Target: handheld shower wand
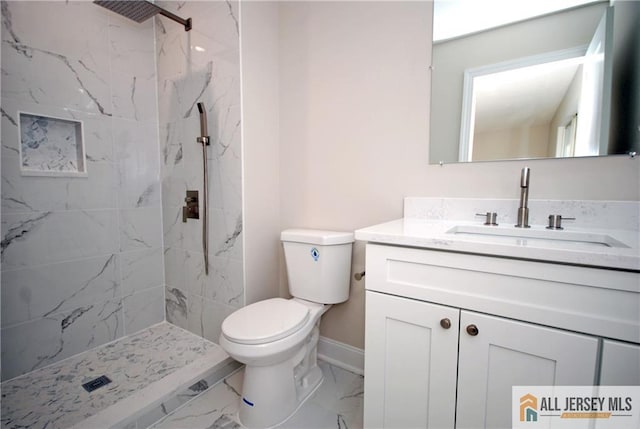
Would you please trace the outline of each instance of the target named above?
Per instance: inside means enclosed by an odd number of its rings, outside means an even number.
[[[205,107],[203,102],[197,102],[197,106],[200,116],[200,124],[201,136],[197,138],[197,142],[209,145],[209,140],[207,122],[207,115]]]
[[[202,238],[204,258],[205,275],[208,275],[208,222],[207,217],[208,195],[208,173],[207,152],[206,148],[210,143],[208,133],[206,109],[203,102],[198,102],[197,105],[200,116],[200,127],[201,135],[196,139],[198,143],[202,143],[203,165],[203,174],[204,178],[203,183],[203,193],[202,216],[203,225]]]

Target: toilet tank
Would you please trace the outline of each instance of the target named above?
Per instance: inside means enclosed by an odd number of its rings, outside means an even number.
[[[352,244],[354,240],[353,232],[344,232],[303,229],[290,229],[282,232],[281,237],[283,244],[288,278],[289,290],[292,296],[306,300],[326,304],[332,304],[346,301],[349,296]]]

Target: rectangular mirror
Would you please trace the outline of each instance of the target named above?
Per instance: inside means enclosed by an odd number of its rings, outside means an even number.
[[[514,1],[492,0],[434,0],[434,26],[430,155],[431,164],[498,160],[610,155],[638,152],[640,144],[640,33],[636,29],[640,16],[640,2],[630,1],[542,0]]]

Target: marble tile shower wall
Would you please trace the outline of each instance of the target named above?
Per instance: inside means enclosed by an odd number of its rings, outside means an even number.
[[[153,21],[138,25],[88,2],[2,2],[2,275],[1,294],[2,378],[7,379],[49,364],[164,320],[164,293],[160,177],[157,112],[157,83]],[[88,177],[22,177],[19,167],[18,111],[83,121]]]
[[[156,45],[158,65],[158,84],[165,265],[166,293],[166,316],[168,321],[217,343],[221,324],[226,316],[244,304],[242,230],[242,177],[240,111],[240,81],[238,1],[187,2],[158,2],[179,16],[193,18],[193,30],[187,33],[182,27],[161,17],[156,18]],[[209,169],[209,276],[204,275],[201,220],[181,221],[186,189],[203,191],[202,146],[195,141],[200,131],[198,110],[195,103],[202,101],[206,105],[211,145],[207,148]]]

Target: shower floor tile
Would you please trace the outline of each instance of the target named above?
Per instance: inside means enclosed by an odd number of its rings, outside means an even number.
[[[219,346],[168,323],[163,322],[147,329],[5,382],[0,385],[1,393],[2,428],[66,428],[75,426],[79,428],[139,426],[145,420],[151,424],[166,414],[167,404],[171,403],[173,409],[200,393],[226,375],[237,366]],[[106,376],[113,381],[89,393],[81,385],[102,375]]]
[[[314,428],[321,429],[333,428],[342,429],[358,429],[363,427],[363,403],[364,381],[363,377],[321,361],[319,363],[324,375],[323,383],[291,418],[279,427],[290,429]],[[154,425],[152,429],[174,429],[178,428],[201,429],[238,429],[242,428],[238,421],[238,411],[240,404],[240,394],[244,371],[239,370],[211,388],[197,398],[172,413]]]

